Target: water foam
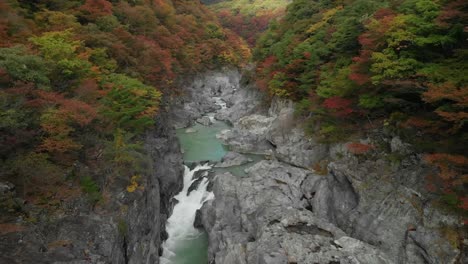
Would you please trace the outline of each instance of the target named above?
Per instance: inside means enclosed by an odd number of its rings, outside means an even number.
[[[192,170],[185,166],[183,187],[182,191],[173,197],[179,201],[175,206],[172,214],[169,218],[166,225],[166,230],[169,237],[163,244],[163,256],[160,258],[161,264],[179,264],[174,261],[174,258],[183,251],[180,246],[192,242],[196,243],[197,238],[204,234],[202,231],[196,229],[193,225],[195,218],[196,211],[201,208],[204,202],[214,198],[214,193],[206,191],[209,183],[207,178],[203,177],[197,189],[193,190],[189,193],[188,192],[190,185],[197,179],[193,179],[194,173],[201,170],[208,170],[212,168],[212,166],[207,164],[197,166]]]

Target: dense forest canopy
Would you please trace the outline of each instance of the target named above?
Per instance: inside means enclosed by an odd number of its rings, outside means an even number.
[[[199,1],[177,0],[137,0],[133,1],[79,0],[66,1],[56,0],[1,0],[0,5],[0,177],[13,181],[22,189],[25,197],[40,197],[51,190],[57,191],[65,180],[80,180],[84,190],[96,201],[100,199],[96,182],[106,182],[105,177],[119,177],[128,181],[134,176],[146,172],[144,161],[146,157],[139,139],[144,131],[154,125],[154,116],[161,109],[161,96],[171,96],[177,93],[176,82],[181,73],[186,74],[225,64],[238,65],[248,60],[251,52],[244,41],[228,30],[223,29],[216,19]],[[85,175],[77,172],[77,167],[91,167]]]
[[[286,15],[280,20],[271,23],[267,32],[261,36],[254,52],[254,58],[257,62],[257,85],[273,96],[291,99],[297,102],[297,114],[306,120],[309,133],[326,142],[336,142],[365,132],[373,127],[380,127],[402,136],[413,144],[421,152],[427,153],[426,160],[438,167],[440,174],[428,177],[428,188],[435,192],[442,193],[444,201],[451,206],[468,209],[467,184],[468,157],[466,157],[468,108],[468,42],[468,5],[466,1],[430,0],[377,1],[371,0],[341,1],[317,0],[295,0],[287,9]]]
[[[177,81],[181,76],[227,64],[240,66],[250,61],[250,47],[254,47],[253,61],[256,65],[256,84],[272,97],[290,99],[296,102],[296,114],[312,137],[330,143],[358,138],[377,128],[402,137],[413,145],[440,172],[426,178],[428,189],[441,195],[443,203],[456,210],[468,210],[468,158],[466,154],[468,109],[468,3],[461,0],[355,0],[343,1],[321,0],[257,0],[203,1],[208,7],[197,0],[70,0],[0,0],[0,177],[11,180],[20,187],[25,198],[40,197],[52,189],[57,190],[68,180],[78,181],[94,203],[102,199],[99,188],[109,177],[120,178],[130,182],[148,170],[145,161],[147,157],[140,141],[143,132],[155,125],[154,116],[165,107],[161,98],[178,96]],[[351,145],[356,153],[364,153],[375,146]],[[79,167],[91,168],[84,172]]]
[[[232,30],[247,41],[252,46],[254,46],[257,39],[263,31],[267,29],[269,22],[283,15],[286,7],[292,0],[228,0],[226,1],[202,1],[207,4],[211,4],[209,7],[216,13],[223,26]]]

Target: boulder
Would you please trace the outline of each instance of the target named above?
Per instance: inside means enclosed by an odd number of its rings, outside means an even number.
[[[197,119],[196,122],[202,125],[206,126],[210,126],[212,124],[211,120],[208,116],[204,116],[202,117]]]

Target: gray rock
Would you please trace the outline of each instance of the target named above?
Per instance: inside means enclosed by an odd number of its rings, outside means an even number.
[[[452,216],[435,214],[432,209],[427,209],[432,205],[423,203],[424,188],[419,180],[429,173],[420,163],[416,163],[409,167],[393,170],[390,164],[382,160],[359,162],[355,159],[347,159],[329,164],[330,176],[319,179],[306,179],[303,186],[303,190],[313,209],[320,217],[327,219],[355,238],[376,246],[384,252],[396,263],[452,263],[459,256],[459,251],[439,235],[436,226],[443,222],[452,224],[456,222]],[[424,236],[416,236],[412,231],[408,237],[408,230],[413,228],[417,230],[425,230]],[[437,243],[441,251],[436,251],[429,246],[430,243]],[[426,211],[431,220],[424,220]],[[424,228],[426,221],[431,229]]]
[[[223,100],[229,103],[229,99],[233,94],[233,92],[239,88],[241,75],[237,69],[227,68],[226,68],[215,71],[208,71],[200,74],[194,77],[189,78],[180,81],[179,86],[183,87],[184,95],[173,99],[171,103],[173,109],[171,112],[172,119],[175,127],[178,128],[188,127],[194,121],[209,113],[215,112],[220,110],[219,100],[214,97],[219,97]]]
[[[405,143],[398,137],[393,137],[390,142],[391,151],[394,152],[396,152],[402,154],[407,154],[411,153],[411,147],[409,144]]]
[[[282,161],[298,166],[306,168],[310,168],[328,156],[328,146],[317,142],[310,137],[306,136],[299,122],[295,120],[294,111],[294,106],[292,102],[288,100],[284,100],[274,99],[269,109],[269,116],[275,118],[270,127],[266,135],[267,140],[276,146],[275,152],[275,156]]]
[[[457,263],[459,254],[460,252],[456,249],[445,239],[437,232],[419,226],[417,229],[408,232],[408,243],[406,247],[407,262],[411,262],[438,263]]]
[[[256,87],[250,86],[242,86],[229,96],[224,97],[226,102],[229,107],[221,110],[216,113],[215,117],[217,120],[221,120],[226,121],[232,124],[236,122],[242,117],[255,113],[263,113],[261,104],[264,96]]]
[[[206,126],[210,126],[212,124],[211,120],[208,116],[204,116],[202,117],[197,119],[196,122],[202,125]]]
[[[252,162],[252,160],[245,156],[236,152],[228,152],[221,160],[221,162],[215,165],[215,167],[222,168],[236,166],[242,165],[247,163]]]
[[[412,154],[411,146],[403,142],[397,137],[387,140],[393,153],[401,154],[402,161],[395,165],[388,161],[385,153],[374,152],[372,159],[359,158],[348,151],[346,143],[329,146],[317,142],[307,137],[294,117],[294,104],[289,101],[274,99],[268,110],[253,107],[242,115],[232,114],[233,108],[220,111],[215,118],[229,120],[234,128],[222,132],[217,136],[232,149],[239,152],[273,154],[276,159],[301,168],[310,168],[319,162],[334,161],[328,166],[329,176],[321,176],[310,173],[299,177],[302,182],[298,188],[296,183],[277,178],[279,184],[270,184],[271,177],[279,173],[268,169],[264,162],[251,168],[248,178],[241,180],[219,175],[213,187],[217,199],[202,209],[202,221],[210,234],[210,257],[218,263],[284,263],[288,261],[300,263],[326,263],[333,260],[325,257],[329,249],[334,247],[341,251],[334,256],[347,256],[339,263],[451,263],[460,256],[460,251],[439,234],[440,227],[457,228],[459,222],[455,216],[441,213],[427,202],[430,198],[423,185],[423,180],[429,171],[417,155]],[[346,232],[347,239],[341,240],[341,246],[331,245],[320,245],[319,253],[321,258],[318,262],[314,257],[287,259],[277,245],[277,239],[262,227],[269,226],[269,222],[264,220],[270,207],[283,208],[287,202],[288,209],[311,211],[314,218],[330,223]],[[295,244],[306,244],[303,227],[290,229],[300,231],[302,237],[296,235],[288,237],[292,241],[291,250],[297,250],[299,256],[310,256],[299,248],[293,248]],[[240,105],[241,100],[231,95],[233,107]],[[284,231],[275,231],[282,239],[286,237]],[[229,210],[228,217],[222,217],[223,209]],[[439,245],[439,252],[429,244]],[[267,218],[274,223],[279,219]],[[369,138],[363,142],[373,144]],[[263,171],[257,179],[259,168]],[[417,232],[407,232],[414,227]],[[218,201],[225,194],[228,198]],[[418,236],[418,230],[425,230]],[[226,231],[220,227],[230,227]],[[285,214],[277,210],[278,215]],[[263,235],[267,239],[260,241]],[[286,246],[281,244],[283,252]]]
[[[249,115],[240,119],[234,124],[234,128],[230,130],[224,130],[216,136],[225,144],[230,146],[233,151],[243,152],[259,154],[271,154],[273,147],[266,139],[266,134],[273,119],[273,118],[260,115]]]
[[[294,114],[294,108],[291,101],[278,100],[274,100],[269,110],[267,115],[252,114],[240,117],[233,122],[233,128],[229,131],[225,131],[218,136],[225,144],[230,146],[234,151],[262,154],[274,154],[276,158],[285,162],[298,166],[306,168],[310,168],[314,165],[328,156],[328,146],[319,143],[306,136],[295,119]],[[240,102],[233,105],[243,105]],[[230,111],[229,107],[226,111]]]
[[[309,171],[274,161],[262,161],[247,169],[249,177],[240,179],[226,173],[217,176],[213,188],[216,199],[205,204],[201,210],[201,221],[209,236],[209,257],[217,263],[327,263],[335,261],[347,260],[339,263],[394,263],[383,253],[366,243],[355,240],[342,240],[343,247],[333,241],[345,237],[345,233],[334,225],[318,217],[313,213],[302,206],[303,195],[301,186],[306,178],[311,177],[324,178],[320,176],[315,176]],[[377,256],[374,261],[370,259],[372,255]],[[366,260],[371,262],[362,262]]]

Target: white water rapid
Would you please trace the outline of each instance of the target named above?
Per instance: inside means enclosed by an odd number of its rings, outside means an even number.
[[[205,164],[196,166],[192,171],[186,165],[184,175],[183,190],[173,197],[179,201],[175,206],[172,214],[167,221],[166,230],[169,236],[163,245],[163,254],[160,260],[161,264],[189,264],[191,258],[197,258],[199,248],[206,240],[205,233],[193,227],[196,211],[201,208],[204,202],[214,198],[214,194],[207,191],[208,179],[204,176],[197,188],[188,193],[189,188],[194,181],[193,176],[196,171],[205,170],[209,170],[212,166]],[[206,250],[206,245],[204,249]]]
[[[220,97],[213,97],[214,101],[215,99],[215,104],[221,107],[221,109],[226,109],[227,107],[227,103]],[[210,118],[211,122],[215,122],[215,112],[211,112],[213,113],[209,113],[206,115]]]

